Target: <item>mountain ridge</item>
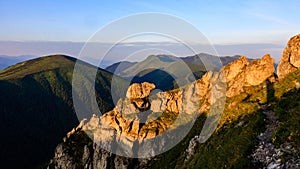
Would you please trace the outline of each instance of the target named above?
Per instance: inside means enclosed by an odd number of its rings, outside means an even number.
[[[208,54],[202,53],[197,55],[184,57],[178,57],[170,55],[165,55],[161,54],[157,55],[150,55],[142,61],[132,63],[127,61],[119,62],[108,67],[105,69],[113,73],[131,81],[131,83],[141,83],[145,81],[155,84],[158,90],[166,91],[178,88],[178,86],[182,86],[182,83],[186,84],[194,81],[201,78],[207,71],[220,69],[222,64],[227,64],[232,61],[238,59],[238,55],[231,57],[228,56],[224,57],[219,57]],[[218,65],[218,68],[215,67],[211,65]],[[205,61],[206,65],[202,62]],[[180,67],[182,69],[177,69]],[[213,63],[209,63],[212,61]]]
[[[269,55],[265,55],[261,60],[249,61],[243,56],[222,68],[227,79],[227,88],[225,110],[216,131],[207,142],[201,144],[202,138],[200,133],[206,119],[209,115],[208,110],[213,102],[209,99],[213,90],[212,79],[220,79],[222,74],[215,72],[207,72],[199,79],[191,84],[187,85],[183,92],[179,94],[178,89],[163,92],[155,90],[151,84],[140,84],[132,83],[131,88],[126,94],[126,98],[122,98],[115,107],[111,99],[110,82],[112,74],[97,67],[99,75],[95,77],[98,84],[96,91],[97,101],[102,112],[108,112],[100,117],[88,111],[88,120],[79,124],[72,105],[71,83],[74,65],[73,58],[68,59],[68,56],[52,57],[54,63],[55,58],[63,63],[49,64],[50,57],[43,58],[18,64],[0,72],[0,109],[1,113],[0,124],[1,128],[7,128],[1,134],[8,136],[6,140],[0,141],[3,146],[0,156],[6,168],[31,168],[39,166],[45,168],[137,168],[141,167],[146,168],[191,168],[195,167],[200,168],[252,168],[256,166],[250,159],[250,154],[257,144],[256,137],[264,131],[265,118],[260,106],[275,102],[274,112],[284,120],[279,119],[283,125],[275,129],[272,139],[275,145],[280,146],[287,141],[299,151],[299,134],[300,128],[297,124],[298,117],[297,108],[299,97],[294,97],[300,87],[299,68],[287,70],[288,72],[277,81],[274,72],[274,61]],[[103,131],[97,124],[104,121],[109,123],[107,129],[120,133],[129,138],[135,138],[150,139],[168,130],[182,110],[187,112],[192,109],[183,107],[181,101],[191,97],[196,85],[200,91],[193,93],[202,97],[201,102],[200,114],[191,130],[180,143],[168,151],[153,158],[143,159],[135,159],[118,156],[102,149],[90,140],[87,134],[93,134],[94,130]],[[162,114],[151,114],[152,121],[147,121],[142,125],[128,119],[131,115],[139,119],[143,117],[133,114],[142,110],[150,110],[154,112],[164,110]],[[290,42],[286,48],[287,54],[283,54],[282,62],[279,66],[297,63],[299,54],[290,52],[294,42]],[[294,113],[295,117],[291,120],[285,117],[284,113]],[[54,157],[49,164],[47,162],[56,145]],[[103,142],[103,136],[95,134],[96,139]],[[69,130],[70,132],[62,143],[58,144]],[[95,67],[83,62],[88,70]],[[282,162],[276,163],[280,166],[289,166]],[[35,66],[36,61],[43,61],[41,65]],[[26,156],[23,156],[24,152],[32,152]],[[276,72],[286,71],[283,67]],[[272,164],[268,162],[257,166]],[[292,38],[297,43],[299,38]],[[216,91],[220,90],[221,86],[217,86]],[[29,159],[33,159],[40,162],[34,162]],[[17,158],[19,163],[14,163]]]
[[[150,139],[164,132],[172,123],[165,125],[168,120],[162,121],[153,125],[142,125],[150,128],[143,136],[143,131],[135,122],[131,123],[131,128],[126,125],[131,121],[126,118],[126,114],[145,107],[151,110],[165,110],[171,119],[181,108],[179,98],[187,96],[183,93],[179,94],[177,90],[158,93],[156,98],[157,100],[153,99],[151,95],[147,96],[152,103],[148,104],[147,99],[139,98],[130,98],[132,94],[128,94],[129,103],[125,99],[113,110],[101,117],[94,116],[88,121],[83,122],[80,126],[68,134],[67,140],[60,144],[56,150],[55,155],[56,161],[51,161],[50,168],[69,167],[79,166],[83,165],[87,167],[118,168],[130,167],[135,168],[161,168],[162,166],[168,168],[191,168],[195,167],[200,168],[220,168],[224,167],[235,168],[253,168],[256,164],[249,159],[252,151],[256,145],[256,137],[263,131],[265,124],[265,115],[259,106],[281,98],[281,89],[277,87],[274,90],[273,87],[282,83],[277,81],[274,71],[274,59],[267,53],[262,59],[249,62],[244,56],[234,61],[222,68],[227,80],[226,104],[225,109],[217,130],[207,142],[201,144],[202,140],[199,130],[203,125],[205,117],[209,114],[204,113],[197,119],[196,124],[185,139],[172,149],[160,155],[146,159],[136,160],[115,155],[103,149],[91,140],[76,149],[84,149],[83,154],[79,154],[76,157],[80,162],[73,161],[72,156],[65,152],[69,149],[61,149],[66,145],[71,146],[73,138],[80,134],[84,138],[92,135],[96,142],[102,142],[106,145],[105,140],[110,138],[105,134],[106,138],[101,138],[97,133],[101,133],[102,129],[100,124],[104,123],[109,125],[105,129],[109,128],[114,131],[126,137],[135,138],[142,136],[143,139]],[[219,79],[220,73],[207,72],[202,78],[195,82],[201,86],[199,93],[201,100],[202,105],[199,112],[203,112],[207,111],[212,103],[209,98],[210,94],[208,94],[213,87],[210,83],[210,79]],[[147,90],[134,83],[135,88],[134,93],[138,96],[139,90]],[[59,159],[57,155],[62,155],[69,158],[63,158]],[[173,97],[166,96],[166,103],[163,96],[169,94]],[[290,84],[292,89],[297,83]],[[289,89],[285,88],[283,93],[288,91]],[[133,104],[136,106],[125,106],[129,104]],[[167,106],[160,106],[159,102]],[[158,130],[151,130],[151,128],[158,128]],[[93,161],[86,161],[87,157]],[[142,82],[141,86],[146,86]],[[219,158],[223,160],[213,160]],[[289,165],[280,163],[280,165]],[[86,135],[84,131],[88,131]],[[130,143],[127,142],[130,148]]]
[[[228,56],[224,56],[220,57],[204,53],[201,53],[196,55],[183,57],[178,57],[170,55],[165,55],[161,54],[155,55],[150,55],[142,61],[140,61],[142,62],[151,63],[152,59],[157,59],[163,62],[174,62],[180,60],[185,61],[183,62],[203,66],[201,69],[202,71],[206,70],[202,61],[201,58],[210,57],[219,57],[223,65],[226,65],[234,60],[236,60],[241,55]],[[122,73],[122,72],[127,70],[128,71],[127,69],[135,65],[135,64],[139,64],[140,62],[133,62],[126,61],[122,61],[120,62],[114,63],[106,68],[104,68],[112,73],[114,73],[120,75],[122,75]],[[119,65],[122,65],[122,68],[117,69]],[[123,75],[130,76],[131,75],[125,74],[123,72]],[[125,63],[124,64],[124,65],[121,64]],[[114,71],[118,70],[117,71],[117,72]],[[251,60],[253,59],[248,59]]]
[[[72,92],[72,86],[73,70],[77,59],[63,55],[57,55],[53,56],[47,56],[19,63],[8,68],[0,72],[0,122],[1,128],[6,128],[1,134],[7,135],[6,139],[0,139],[0,145],[3,146],[0,155],[3,168],[34,168],[45,165],[50,157],[56,145],[58,144],[68,131],[78,125],[79,121],[73,107]],[[76,62],[88,72],[92,69],[98,70],[96,81],[97,88],[95,88],[97,101],[99,104],[99,109],[104,112],[113,108],[113,103],[110,92],[110,83],[112,78],[112,74],[106,71],[81,61]],[[25,156],[23,154],[26,152],[32,152]],[[15,159],[18,159],[18,163],[15,163]]]

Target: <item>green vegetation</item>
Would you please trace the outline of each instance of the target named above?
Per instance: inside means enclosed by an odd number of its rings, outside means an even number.
[[[300,71],[297,71],[290,74],[280,82],[274,85],[275,92],[277,96],[280,96],[276,102],[274,106],[274,111],[282,124],[278,127],[273,136],[272,141],[276,144],[281,144],[287,141],[292,142],[296,148],[300,151],[300,95],[300,90],[296,88],[296,82],[300,80]]]
[[[196,149],[197,151],[193,157],[188,163],[188,168],[194,168],[192,167],[201,168],[251,168],[251,162],[248,156],[251,154],[253,148],[256,144],[256,138],[258,134],[262,131],[264,122],[263,123],[264,116],[260,111],[256,111],[251,114],[245,115],[241,117],[236,121],[232,123],[226,124],[226,126],[216,132],[208,141],[203,144],[198,145]]]
[[[36,166],[44,164],[52,157],[56,146],[60,143],[67,132],[78,125],[78,119],[74,111],[72,96],[72,82],[73,70],[76,59],[66,56],[58,55],[40,58],[20,63],[10,67],[0,72],[0,126],[3,130],[2,134],[6,138],[0,140],[1,149],[0,158],[7,163],[1,165],[4,168],[33,168]],[[99,108],[102,112],[106,112],[112,109],[114,105],[111,98],[110,83],[112,78],[112,74],[98,68],[98,72],[95,82],[96,99],[99,104]],[[93,67],[86,63],[81,62],[84,69],[88,70]],[[85,80],[84,83],[90,83],[90,81]],[[92,112],[86,116],[92,116]],[[18,158],[18,164],[14,161]],[[123,79],[119,79],[121,84]],[[83,75],[81,78],[85,78]]]
[[[185,168],[253,168],[250,160],[248,156],[250,155],[256,143],[256,138],[263,130],[265,125],[264,120],[265,116],[262,112],[256,100],[260,100],[265,103],[267,96],[265,84],[259,84],[261,85],[246,88],[244,93],[241,94],[232,98],[228,98],[226,102],[226,106],[217,130],[204,144],[197,144],[193,157],[185,162],[185,151],[189,145],[189,141],[196,135],[200,134],[203,125],[207,115],[202,114],[196,121],[192,129],[188,134],[177,146],[155,158],[155,160],[150,163],[150,168],[174,168],[179,166]]]
[[[269,98],[267,98],[271,96],[267,95],[270,93],[269,89],[267,89],[267,85],[266,83],[262,83],[256,86],[244,87],[245,91],[248,95],[249,98],[247,99],[251,102],[254,102],[262,104],[267,102]]]
[[[143,135],[143,133],[146,133],[151,130],[152,131],[155,133],[159,134],[165,130],[163,129],[172,125],[176,119],[178,115],[177,113],[169,112],[163,112],[158,118],[142,126],[142,128],[140,130],[140,135]]]
[[[1,71],[0,72],[0,80],[21,78],[27,75],[37,73],[42,71],[51,70],[63,67],[74,66],[74,63],[77,59],[62,55],[52,55],[54,56],[43,57],[23,62],[17,64],[9,67],[8,68]]]
[[[288,92],[292,89],[295,88],[297,82],[300,83],[300,71],[296,71],[289,74],[283,79],[277,83],[275,83],[273,87],[274,93],[274,95],[276,99],[280,99],[284,94]]]
[[[177,165],[182,166],[184,160],[182,157],[189,144],[189,141],[196,135],[200,133],[203,125],[206,118],[204,114],[203,114],[199,117],[198,117],[194,124],[192,129],[183,140],[174,147],[166,152],[157,156],[155,159],[150,162],[149,167],[150,168],[175,168],[176,166]],[[180,134],[180,130],[178,133]]]

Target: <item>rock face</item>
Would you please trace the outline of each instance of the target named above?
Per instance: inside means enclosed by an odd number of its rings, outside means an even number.
[[[67,142],[63,142],[56,147],[55,154],[55,158],[50,163],[47,168],[50,169],[79,169],[77,168],[86,169],[112,169],[110,168],[118,169],[122,169],[133,168],[131,169],[145,168],[146,163],[147,159],[138,159],[128,158],[112,154],[112,153],[105,150],[96,144],[90,145],[85,145],[81,147],[82,151],[81,153],[77,153],[79,148]]]
[[[224,67],[223,69],[225,73],[227,82],[228,83],[228,87],[226,95],[228,97],[232,97],[242,92],[243,92],[243,87],[246,86],[254,86],[258,85],[274,74],[274,59],[269,56],[271,55],[267,54],[260,60],[253,60],[250,64],[244,55],[237,60]]]
[[[149,96],[150,92],[154,89],[155,89],[155,85],[151,83],[147,82],[143,82],[142,84],[134,83],[131,85],[130,86],[127,92],[126,97],[130,99],[141,99],[146,97]]]
[[[231,97],[235,96],[243,92],[245,86],[254,86],[262,83],[274,74],[274,61],[269,55],[265,55],[261,60],[256,60],[249,63],[247,59],[243,56],[226,66],[222,68],[220,72],[208,72],[200,79],[179,89],[165,92],[161,92],[151,95],[151,91],[155,89],[155,85],[147,82],[140,84],[135,83],[130,86],[124,99],[120,99],[114,109],[99,117],[95,115],[88,121],[84,121],[75,129],[68,134],[68,138],[78,131],[84,131],[92,138],[94,142],[105,146],[105,151],[95,144],[92,150],[84,149],[85,154],[90,154],[93,158],[92,162],[89,162],[87,166],[91,168],[126,168],[141,167],[143,163],[139,162],[135,163],[129,158],[122,158],[107,151],[113,149],[121,154],[129,157],[133,157],[139,152],[134,148],[137,143],[143,143],[164,133],[169,130],[174,129],[180,124],[175,123],[175,119],[180,116],[184,117],[188,120],[192,120],[196,115],[207,112],[212,106],[217,105],[220,109],[222,106],[221,98]],[[146,153],[153,153],[162,149],[166,141],[160,143],[148,144],[149,148]],[[57,148],[55,167],[60,164],[60,160],[67,161],[71,160],[64,157],[61,152],[68,152],[60,147]],[[115,146],[116,144],[125,145],[121,147]],[[88,155],[84,155],[85,161]],[[66,166],[72,167],[66,162]],[[198,141],[200,138],[193,141]]]
[[[284,49],[282,57],[277,68],[277,73],[279,80],[283,79],[286,75],[299,69],[300,67],[300,35],[299,35],[292,37],[289,41],[286,48]]]
[[[94,116],[80,128],[88,133],[95,143],[97,143],[107,150],[111,150],[111,146],[115,145],[114,151],[119,153],[125,156],[134,157],[136,153],[141,154],[155,153],[162,150],[164,145],[163,141],[155,150],[149,149],[140,151],[135,149],[134,146],[138,143],[139,147],[145,144],[158,144],[155,142],[151,143],[147,143],[147,141],[152,139],[170,129],[174,128],[175,120],[178,116],[193,117],[193,115],[197,114],[199,110],[200,97],[196,88],[197,87],[197,83],[190,84],[182,88],[182,90],[177,90],[166,92],[160,92],[151,96],[150,91],[154,89],[154,85],[148,83],[134,84],[128,88],[127,97],[128,98],[120,99],[116,106],[113,110],[106,113],[100,117]],[[183,106],[185,102],[189,102],[189,106]],[[117,145],[124,145],[126,146],[115,146]],[[153,145],[149,147],[154,147],[157,145]]]

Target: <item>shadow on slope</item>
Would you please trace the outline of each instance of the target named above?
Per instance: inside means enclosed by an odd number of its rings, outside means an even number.
[[[73,70],[76,59],[66,56],[60,55],[44,57],[20,63],[10,67],[0,72],[0,124],[2,131],[2,138],[0,141],[1,150],[0,154],[1,166],[4,168],[34,168],[46,164],[49,159],[53,156],[54,150],[57,145],[70,130],[78,125],[78,119],[74,111],[72,96],[72,80]],[[112,78],[112,74],[98,68],[98,72],[95,82],[96,99],[101,112],[106,112],[110,110],[114,107],[110,92],[110,83]],[[86,63],[80,62],[88,69],[93,67]],[[92,116],[92,111],[85,116]],[[88,80],[86,83],[90,83]]]

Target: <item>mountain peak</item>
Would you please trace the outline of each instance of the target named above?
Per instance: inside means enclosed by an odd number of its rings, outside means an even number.
[[[162,62],[174,62],[178,60],[178,58],[174,56],[170,55],[167,55],[160,54],[156,55],[149,55],[146,60],[158,59],[159,60]]]
[[[274,72],[274,60],[269,54],[265,54],[260,60],[254,60],[249,63],[249,62],[245,56],[242,56],[228,65],[224,67],[223,68],[226,78],[228,84],[227,87],[228,87],[226,96],[230,97],[234,96],[244,91],[244,86],[254,86],[258,85],[263,82],[268,78],[272,76]]]
[[[9,67],[1,71],[0,72],[0,80],[7,79],[16,78],[20,78],[25,76],[29,74],[32,74],[47,70],[50,70],[63,67],[67,67],[74,66],[75,62],[76,62],[76,58],[64,55],[48,55],[50,56],[46,56],[19,63]]]

